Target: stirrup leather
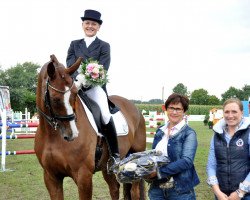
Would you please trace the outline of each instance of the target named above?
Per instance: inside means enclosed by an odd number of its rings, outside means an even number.
[[[110,175],[112,173],[117,174],[119,169],[120,160],[119,156],[118,158],[116,158],[112,156],[111,155],[107,163],[107,170]]]

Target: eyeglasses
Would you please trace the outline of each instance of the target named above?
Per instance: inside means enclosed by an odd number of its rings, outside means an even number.
[[[167,110],[171,112],[172,112],[176,111],[176,113],[180,113],[184,110],[182,108],[168,107]]]

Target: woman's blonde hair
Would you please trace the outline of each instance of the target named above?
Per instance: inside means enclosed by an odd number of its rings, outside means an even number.
[[[223,107],[223,111],[225,107],[225,106],[231,103],[236,103],[239,107],[242,112],[243,110],[243,105],[241,101],[237,98],[231,98],[229,99],[228,99],[224,102]]]

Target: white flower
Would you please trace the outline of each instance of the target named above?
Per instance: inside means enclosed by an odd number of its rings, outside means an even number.
[[[93,68],[92,73],[99,74],[99,69],[100,68],[97,67]]]
[[[125,164],[124,169],[126,171],[131,171],[129,172],[134,171],[135,171],[137,167],[137,164],[132,162],[128,162],[130,163]]]

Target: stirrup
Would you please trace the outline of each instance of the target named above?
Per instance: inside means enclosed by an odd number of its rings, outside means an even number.
[[[113,174],[111,173],[116,174],[117,174],[119,169],[120,159],[119,157],[116,158],[112,156],[111,155],[107,163],[107,170],[108,174]]]

